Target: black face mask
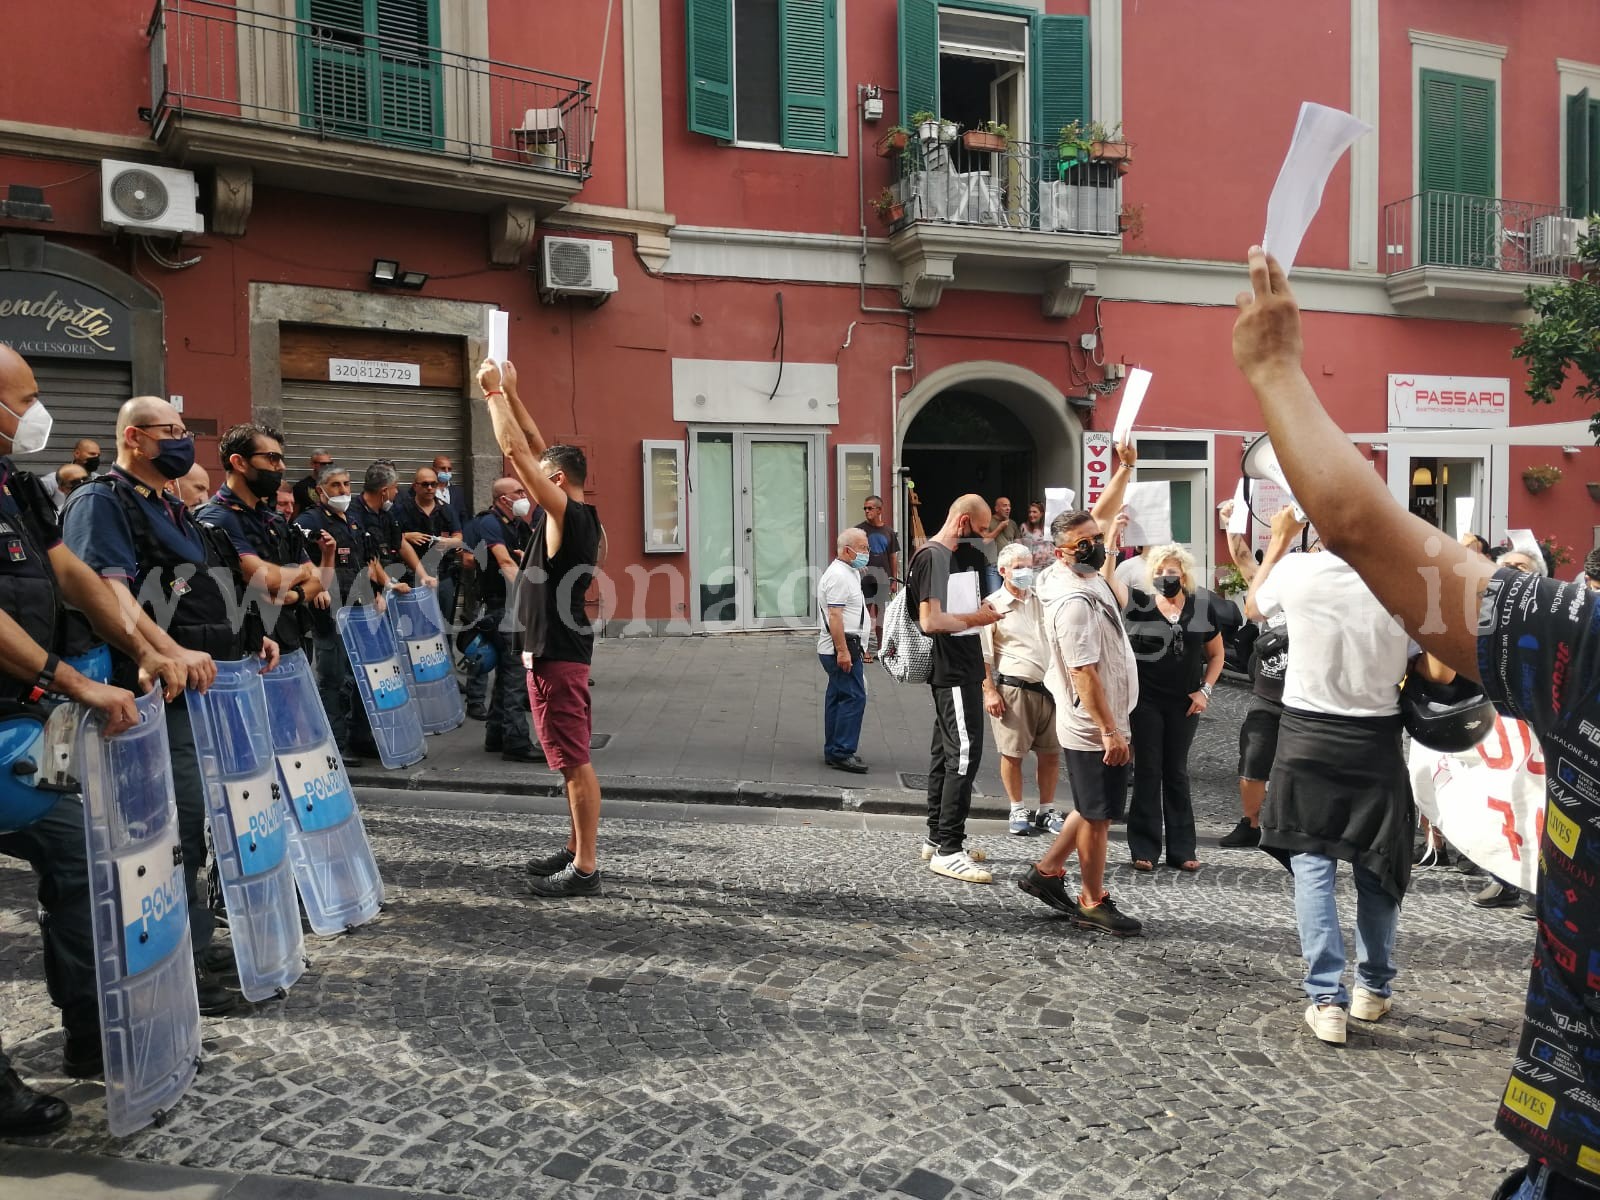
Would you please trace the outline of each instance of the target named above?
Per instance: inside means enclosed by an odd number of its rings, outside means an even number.
[[[82,465],[89,475],[93,475],[100,470],[101,458],[98,454],[85,459]]]
[[[1155,586],[1162,596],[1170,599],[1179,595],[1182,591],[1182,578],[1178,576],[1162,575],[1154,579]]]
[[[285,474],[281,471],[256,470],[253,477],[247,477],[247,483],[258,499],[274,500],[282,482]]]
[[[1093,570],[1098,571],[1106,563],[1107,549],[1103,542],[1090,542],[1082,545],[1076,550],[1075,555],[1076,562]]]

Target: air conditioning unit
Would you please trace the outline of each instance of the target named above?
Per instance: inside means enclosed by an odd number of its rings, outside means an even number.
[[[204,221],[198,211],[199,188],[193,173],[187,170],[102,159],[102,223],[104,227],[156,234],[191,234],[204,232]]]
[[[1578,240],[1583,236],[1587,223],[1583,219],[1554,216],[1543,216],[1535,219],[1531,224],[1531,244],[1528,252],[1532,263],[1542,264],[1561,259],[1570,259],[1576,256]]]
[[[543,239],[539,267],[541,296],[548,302],[563,296],[588,297],[599,302],[618,290],[613,261],[613,247],[609,241],[595,239],[550,236]]]

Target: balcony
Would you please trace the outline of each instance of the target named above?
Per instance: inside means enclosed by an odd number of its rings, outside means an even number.
[[[1572,220],[1564,207],[1454,192],[1427,191],[1387,205],[1384,210],[1387,290],[1396,308],[1418,307],[1438,300],[1519,308],[1524,305],[1526,289],[1566,278],[1573,263],[1582,222]]]
[[[439,45],[330,25],[208,0],[159,0],[149,24],[152,137],[172,158],[185,165],[215,164],[264,181],[301,190],[461,211],[492,212],[510,204],[530,220],[560,209],[576,195],[589,175],[594,106],[589,82],[461,53],[450,43],[488,40],[486,30],[469,27],[471,6],[444,6]],[[263,0],[264,9],[274,3],[293,13],[293,2]],[[235,214],[223,213],[213,227],[223,226]]]
[[[945,288],[956,284],[1039,292],[1045,316],[1071,317],[1096,286],[1098,264],[1121,251],[1121,182],[1115,162],[1064,163],[1057,144],[1006,141],[1003,149],[973,150],[960,142],[912,141],[899,153],[892,196],[890,249],[903,268],[902,301],[911,308],[936,306]]]

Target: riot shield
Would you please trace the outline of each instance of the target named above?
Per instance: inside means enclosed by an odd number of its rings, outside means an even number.
[[[337,614],[337,625],[348,656],[359,695],[365,708],[380,759],[385,767],[391,769],[413,764],[425,757],[424,734],[414,697],[408,685],[406,670],[391,624],[371,606],[341,608]]]
[[[373,920],[383,903],[383,884],[316,687],[314,673],[302,650],[283,656],[277,668],[261,676],[279,782],[288,812],[288,855],[310,925],[320,935],[335,934]]]
[[[427,734],[445,733],[458,727],[465,721],[464,699],[455,679],[449,651],[449,634],[442,616],[436,591],[429,587],[413,587],[409,593],[392,595],[388,604],[388,614],[405,663],[409,686],[416,699],[421,726]]]
[[[216,680],[206,693],[187,692],[187,701],[203,778],[217,864],[242,993],[253,1002],[281,996],[302,976],[305,960],[299,906],[288,854],[287,810],[277,776],[259,660],[218,661]]]
[[[164,705],[158,689],[138,698],[139,724],[112,738],[103,737],[98,716],[85,716],[77,739],[77,768],[83,794],[109,1129],[114,1136],[126,1136],[148,1125],[176,1103],[192,1083],[199,1065],[201,1029]]]

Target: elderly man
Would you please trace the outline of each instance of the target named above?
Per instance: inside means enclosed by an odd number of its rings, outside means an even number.
[[[473,519],[470,491],[463,483],[457,479],[450,456],[441,453],[433,458],[432,466],[437,482],[436,496],[439,502],[447,507],[455,514],[459,527],[464,530],[469,521]]]
[[[860,579],[870,560],[868,536],[853,526],[838,533],[835,556],[820,578],[817,587],[819,622],[818,655],[829,680],[824,700],[824,761],[830,767],[854,774],[864,774],[869,769],[856,753],[867,699],[863,652],[870,625]]]
[[[1055,731],[1055,704],[1044,682],[1049,663],[1049,651],[1043,635],[1043,610],[1035,593],[1031,549],[1015,541],[1000,551],[998,568],[1004,585],[986,598],[988,603],[1007,617],[1004,622],[980,629],[984,660],[983,702],[1001,759],[1000,774],[1010,805],[1009,833],[1020,836],[1034,836],[1046,829],[1059,833],[1062,821],[1053,804],[1059,774],[1061,747]],[[1039,802],[1038,810],[1031,815],[1023,805],[1023,763],[1029,752],[1035,753]]]
[[[40,477],[40,481],[58,512],[62,509],[71,493],[89,479],[89,474],[84,467],[75,463],[67,463],[56,470]]]
[[[309,458],[310,471],[308,475],[295,483],[292,489],[295,516],[318,504],[318,481],[322,471],[334,463],[333,457],[326,449],[314,449]]]
[[[276,509],[287,521],[292,521],[296,514],[295,504],[292,489],[281,486],[276,491],[273,502]]]

